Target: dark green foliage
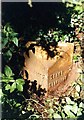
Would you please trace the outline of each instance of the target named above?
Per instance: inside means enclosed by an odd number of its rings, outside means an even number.
[[[35,40],[38,34],[38,30],[39,32],[41,29],[46,33],[49,29],[53,29],[58,28],[58,31],[62,30],[64,34],[71,33],[69,32],[75,29],[70,26],[71,17],[72,13],[74,13],[75,12],[74,7],[67,8],[66,5],[66,4],[59,2],[53,2],[55,3],[51,2],[50,3],[48,2],[41,2],[41,3],[39,2],[33,3],[33,7],[31,8],[26,4],[28,3],[14,3],[10,2],[12,3],[2,3],[2,7],[3,15],[2,13],[3,24],[7,24],[5,23],[10,22],[13,26],[15,30],[19,33],[21,34],[19,35],[24,35],[28,41],[28,39],[33,40]]]
[[[2,59],[4,64],[0,77],[2,80],[2,91],[0,88],[1,96],[1,102],[0,100],[2,107],[2,118],[5,119],[23,119],[29,118],[29,116],[33,114],[35,110],[36,109],[33,109],[32,110],[33,106],[32,102],[27,100],[28,99],[32,98],[33,94],[36,94],[38,96],[44,95],[45,91],[46,90],[43,90],[39,87],[37,90],[37,84],[34,80],[34,83],[30,83],[30,81],[28,81],[28,73],[26,73],[27,80],[25,80],[21,77],[20,72],[21,71],[21,67],[23,67],[22,63],[21,65],[21,60],[24,63],[23,55],[25,50],[25,44],[22,40],[20,43],[17,37],[17,33],[15,33],[9,24],[6,24],[2,29]],[[6,41],[5,43],[4,45],[4,41]],[[11,57],[10,55],[11,52]],[[30,105],[31,103],[31,107]]]
[[[2,51],[5,61],[7,62],[12,58],[12,54],[16,51],[14,50],[17,49],[18,45],[18,40],[17,36],[18,34],[14,32],[12,28],[11,28],[9,24],[6,24],[2,29],[2,42],[1,40],[2,44],[1,48],[2,46]]]
[[[14,32],[14,31],[10,25],[11,24],[7,24],[4,26],[2,26],[2,41],[1,39],[2,47],[1,45],[2,49],[2,65],[3,63],[2,70],[3,73],[5,65],[7,65],[11,67],[12,67],[13,72],[16,74],[17,74],[17,76],[19,75],[20,71],[24,64],[24,55],[23,57],[24,49],[25,49],[23,41],[19,41],[18,37],[18,33]]]
[[[2,98],[1,96],[2,104],[2,118],[12,119],[16,118],[20,119],[24,118],[25,119],[32,115],[33,116],[34,112],[36,112],[35,108],[36,107],[32,105],[35,103],[38,103],[37,99],[38,97],[38,101],[40,96],[44,96],[45,90],[44,88],[44,90],[39,86],[38,90],[37,87],[37,83],[36,81],[32,82],[31,82],[27,80],[23,80],[22,78],[14,79],[14,75],[10,67],[8,66],[6,66],[5,69],[4,74],[1,74],[2,84]],[[35,116],[37,117],[39,115],[34,115]],[[36,102],[35,100],[36,98]]]

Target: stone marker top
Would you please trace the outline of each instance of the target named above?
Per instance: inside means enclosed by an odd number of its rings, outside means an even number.
[[[62,42],[63,43],[59,42],[57,48],[55,48],[59,53],[60,54],[56,55],[52,58],[49,56],[48,55],[47,51],[43,50],[44,49],[40,46],[35,46],[35,54],[31,51],[33,50],[29,50],[29,55],[30,57],[34,55],[38,60],[39,58],[39,60],[43,65],[43,67],[44,65],[47,70],[49,68],[56,63],[56,61],[57,61],[62,58],[60,56],[66,57],[65,58],[65,59],[69,58],[69,62],[70,60],[72,63],[73,49],[73,45],[74,47],[73,43],[66,43],[66,44]],[[28,44],[27,42],[27,47],[28,47],[32,44],[36,44],[36,42],[29,42]]]

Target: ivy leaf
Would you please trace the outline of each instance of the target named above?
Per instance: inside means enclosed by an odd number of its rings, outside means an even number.
[[[45,104],[49,104],[51,101],[52,100],[48,99],[45,101]]]
[[[65,115],[62,111],[61,116],[62,114],[62,118],[65,118]]]
[[[10,79],[8,78],[2,78],[2,82],[9,83],[10,81]]]
[[[9,77],[10,77],[14,74],[13,73],[10,67],[8,66],[6,66],[4,71],[6,76]]]
[[[19,103],[17,103],[16,106],[17,107],[21,106],[21,104]]]
[[[64,110],[68,117],[73,118],[76,116],[71,112],[72,108],[72,106],[70,105],[66,105],[65,107],[64,105]]]
[[[82,101],[79,105],[80,108],[84,108],[84,103]]]
[[[66,100],[67,104],[74,104],[74,100],[73,102],[69,97],[66,97]]]
[[[11,59],[12,55],[12,53],[9,49],[4,55],[6,61]]]
[[[3,49],[8,42],[8,39],[6,38],[2,40],[2,46],[1,46]]]
[[[3,93],[1,88],[0,91],[0,100],[2,95],[3,97]]]
[[[5,90],[9,90],[10,88],[10,84],[8,84],[5,86]]]
[[[50,115],[49,113],[48,118],[52,119],[52,117],[53,117],[51,113]]]
[[[19,34],[18,33],[12,32],[11,35],[11,37],[15,37]]]
[[[0,72],[0,79],[2,77],[3,78],[6,76],[4,74]]]
[[[81,116],[82,114],[82,110],[83,109],[79,108],[78,107],[77,116]]]
[[[14,82],[10,88],[10,93],[12,93],[16,88],[16,82]]]
[[[80,86],[78,84],[76,87],[76,91],[79,92],[80,92]]]
[[[68,111],[67,114],[69,118],[76,118],[76,116],[70,111]]]
[[[8,25],[7,29],[8,33],[10,31],[10,27]]]
[[[12,41],[17,47],[18,45],[18,39],[16,37],[12,39]]]
[[[59,114],[55,113],[53,115],[54,118],[61,118],[61,116]]]
[[[6,32],[6,37],[8,37],[9,36],[9,32]]]
[[[2,78],[2,82],[9,83],[10,82],[14,82],[15,80],[14,81],[13,77],[8,78],[8,76],[7,78],[6,76]]]
[[[74,97],[77,98],[79,97],[79,93],[77,92],[76,92]]]
[[[20,83],[20,85],[24,85],[25,83],[26,82],[22,79],[17,79],[16,82],[19,86]]]
[[[66,113],[72,109],[72,106],[70,105],[65,105],[64,108],[65,113],[68,114]]]
[[[76,105],[75,103],[72,107],[71,111],[75,113],[76,115],[78,108],[77,103]]]
[[[19,92],[20,90],[22,93],[23,89],[23,86],[19,84],[17,84],[17,88]]]
[[[75,54],[73,57],[73,60],[77,61],[78,59],[78,58]]]
[[[54,113],[54,111],[51,107],[48,111],[50,114]]]
[[[52,107],[53,103],[51,102],[50,101],[49,106]]]

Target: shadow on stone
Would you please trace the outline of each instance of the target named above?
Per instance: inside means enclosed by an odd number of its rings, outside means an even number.
[[[28,99],[33,95],[35,94],[36,95],[39,97],[42,96],[44,96],[46,92],[45,88],[43,89],[42,89],[40,84],[37,88],[37,81],[36,80],[32,81],[26,79],[25,82],[23,93],[24,93],[25,98],[29,98]]]
[[[33,42],[35,43],[31,43],[27,46],[26,51],[27,56],[30,57],[29,54],[29,50],[32,50],[33,53],[35,53],[35,46],[39,46],[43,49],[42,50],[47,52],[47,56],[52,58],[59,54],[59,53],[56,48],[58,47],[58,43],[54,40],[51,41],[53,42],[51,42],[44,40],[41,40],[37,41]],[[48,58],[47,57],[47,59],[48,59]]]

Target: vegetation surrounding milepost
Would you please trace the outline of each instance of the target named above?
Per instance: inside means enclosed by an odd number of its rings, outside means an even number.
[[[24,66],[24,52],[28,53],[28,49],[26,47],[26,43],[31,40],[36,40],[37,42],[40,41],[40,45],[52,45],[53,42],[57,45],[59,41],[64,42],[74,43],[75,44],[75,48],[77,51],[77,46],[78,44],[81,48],[81,38],[80,33],[83,33],[83,11],[82,6],[78,4],[66,3],[32,3],[33,7],[29,7],[27,3],[14,3],[11,2],[7,3],[2,3],[2,41],[1,39],[2,45],[1,47],[2,51],[2,73],[0,73],[0,77],[2,81],[2,89],[0,89],[0,96],[1,94],[0,102],[1,106],[2,104],[2,109],[1,113],[2,115],[2,119],[28,119],[33,120],[47,118],[53,118],[51,119],[59,118],[63,120],[65,118],[69,119],[71,118],[81,120],[83,120],[84,116],[84,81],[81,79],[84,79],[84,76],[81,69],[80,74],[80,75],[77,81],[72,84],[72,91],[68,95],[66,94],[57,98],[55,96],[47,97],[47,98],[44,96],[46,92],[45,89],[40,88],[42,87],[37,88],[37,83],[35,79],[33,83],[28,79],[28,75],[27,71],[25,71],[26,79],[23,79],[22,74],[22,70]],[[81,56],[81,52],[77,53],[74,49],[74,54],[73,61],[78,62],[81,60],[81,65],[82,63]],[[34,49],[31,50],[34,52]]]

